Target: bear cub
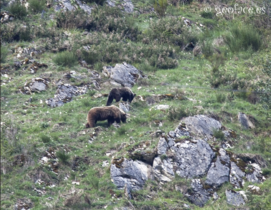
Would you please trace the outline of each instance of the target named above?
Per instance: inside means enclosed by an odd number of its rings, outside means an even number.
[[[89,110],[87,117],[87,121],[86,128],[90,128],[95,126],[97,122],[98,121],[102,121],[107,120],[108,122],[108,126],[109,126],[115,122],[120,123],[121,120],[124,124],[126,121],[126,113],[117,107],[113,105],[112,106],[100,107],[95,107]]]
[[[119,102],[122,97],[123,102],[124,101],[125,101],[129,100],[130,104],[136,95],[137,94],[134,94],[130,88],[126,87],[123,87],[119,88],[114,88],[110,91],[106,105],[106,106],[110,106],[115,98],[116,102]]]

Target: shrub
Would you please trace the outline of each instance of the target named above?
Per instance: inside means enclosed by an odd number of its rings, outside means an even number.
[[[27,1],[29,2],[29,10],[33,12],[34,13],[38,13],[43,11],[44,8],[45,10],[45,5],[46,1],[44,0],[31,0]]]
[[[53,59],[54,62],[58,65],[63,66],[67,66],[71,67],[75,65],[77,63],[77,59],[75,55],[72,52],[66,51],[62,52],[61,52],[56,55]]]
[[[62,163],[67,164],[70,157],[70,155],[66,154],[64,150],[60,150],[56,152],[56,155],[57,157]]]
[[[4,63],[6,60],[6,58],[8,54],[8,50],[6,46],[1,45],[1,53],[0,60],[1,58],[1,63]]]
[[[166,15],[165,14],[168,4],[167,0],[155,0],[154,7],[154,8],[158,15],[162,17]]]
[[[262,44],[262,39],[260,35],[256,29],[250,26],[242,26],[235,25],[230,28],[229,33],[223,36],[224,41],[232,52],[238,52],[244,50],[249,50],[250,48],[254,51],[258,51],[261,48]]]
[[[218,139],[223,140],[224,140],[225,137],[223,132],[222,131],[218,129],[219,130],[213,130],[213,136]]]
[[[1,35],[2,41],[10,42],[13,41],[29,41],[32,39],[31,34],[31,29],[29,25],[23,25],[16,21],[12,21],[14,22],[10,22],[1,25]]]
[[[168,118],[170,121],[179,120],[184,117],[187,117],[188,115],[188,113],[183,109],[185,108],[170,108],[168,114]]]
[[[125,127],[121,127],[117,129],[117,134],[121,136],[125,134],[127,130],[126,129]]]
[[[44,135],[40,137],[42,138],[41,139],[43,143],[49,143],[50,141],[50,137],[49,137],[45,135]]]
[[[17,18],[19,19],[23,19],[26,15],[27,17],[27,11],[25,6],[21,5],[22,4],[18,1],[15,1],[17,2],[11,4],[7,9],[9,12]]]
[[[90,180],[89,178],[89,181],[91,185],[95,190],[99,190],[99,178],[98,178],[94,176],[92,176]]]

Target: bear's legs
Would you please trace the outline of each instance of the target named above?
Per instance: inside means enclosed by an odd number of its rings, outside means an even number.
[[[108,118],[107,122],[108,120],[108,126],[110,127],[114,122],[114,118]]]

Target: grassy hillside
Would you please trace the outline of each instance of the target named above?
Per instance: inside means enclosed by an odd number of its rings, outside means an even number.
[[[179,177],[162,186],[153,180],[148,180],[143,189],[133,193],[134,200],[128,200],[123,190],[118,190],[110,180],[110,166],[112,157],[129,157],[129,151],[139,145],[147,142],[150,150],[157,146],[160,137],[154,134],[160,129],[166,133],[176,128],[183,117],[201,114],[215,117],[228,129],[232,129],[237,135],[228,152],[258,154],[263,157],[267,164],[263,171],[265,182],[253,185],[260,186],[260,194],[249,193],[247,186],[253,183],[246,182],[244,189],[249,199],[243,208],[254,209],[270,209],[271,191],[271,113],[270,98],[271,20],[268,14],[253,15],[244,14],[216,16],[215,4],[222,7],[238,5],[255,7],[264,4],[259,1],[243,3],[232,1],[201,3],[197,1],[171,1],[163,15],[157,15],[154,8],[154,1],[149,0],[133,1],[135,11],[129,15],[117,7],[110,7],[105,3],[101,5],[87,1],[93,8],[90,15],[79,9],[71,12],[56,12],[53,7],[48,8],[45,1],[31,0],[27,10],[18,3],[10,7],[7,0],[1,0],[1,12],[8,11],[15,19],[1,23],[1,209],[13,209],[20,199],[29,199],[33,209],[114,209],[124,207],[135,209],[185,209],[184,204],[188,204],[191,209],[235,209],[226,203],[225,190],[234,188],[229,184],[224,185],[218,190],[219,199],[215,201],[211,200],[202,208],[190,203],[185,196],[174,189],[176,185],[189,185],[189,180]],[[108,94],[112,87],[104,84],[109,79],[102,74],[103,66],[112,66],[123,61],[133,65],[145,74],[132,88],[133,92],[145,99],[143,102],[138,96],[132,102],[128,120],[118,128],[114,126],[108,127],[106,122],[98,122],[95,128],[85,129],[86,117],[90,108],[105,105],[108,97],[99,94]],[[65,83],[77,86],[88,85],[88,93],[76,97],[61,107],[51,108],[44,102],[49,98],[53,98],[57,90],[57,83],[60,79]],[[38,77],[50,80],[47,90],[24,95],[24,84]],[[252,118],[255,128],[246,130],[241,127],[237,117],[239,112],[243,112]],[[93,85],[93,71],[99,73],[101,78],[96,81],[101,85],[100,89]],[[36,69],[33,74],[31,72],[33,58],[38,63],[48,65]],[[170,109],[163,111],[151,109],[154,105],[169,105]],[[35,48],[37,52],[33,55],[19,52],[26,48]],[[70,71],[75,71],[80,78],[68,78],[63,75]],[[192,26],[186,25],[182,16],[192,21]],[[161,100],[154,96],[171,94]],[[223,142],[217,138],[213,145],[219,145]],[[48,157],[48,163],[41,163],[44,156]],[[213,8],[209,13],[203,10],[207,7]],[[195,51],[197,46],[201,47],[201,54]],[[82,66],[82,60],[87,64]]]

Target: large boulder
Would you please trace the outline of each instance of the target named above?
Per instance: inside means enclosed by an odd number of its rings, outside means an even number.
[[[230,183],[236,187],[234,188],[239,188],[243,187],[244,183],[244,182],[243,178],[245,177],[245,173],[237,166],[235,162],[231,162],[230,180]]]
[[[262,171],[259,165],[255,163],[251,164],[250,163],[247,167],[248,173],[247,171],[246,177],[249,182],[258,183],[260,183],[265,180],[265,178],[262,174]]]
[[[176,172],[179,176],[187,178],[191,178],[198,177],[202,176],[206,174],[211,165],[212,160],[215,156],[215,154],[208,143],[203,140],[199,140],[195,141],[187,141],[180,143],[175,144],[171,149],[175,151],[175,158],[174,156],[175,161],[174,163],[176,170]]]
[[[121,161],[117,163],[113,161],[111,165],[110,173],[112,181],[116,185],[118,189],[122,189],[126,186],[131,190],[137,190],[141,189],[147,180],[152,178],[152,167],[149,165],[141,161],[135,160],[137,161],[129,160],[123,158]]]
[[[182,122],[184,122],[191,133],[198,136],[205,136],[208,138],[212,137],[214,129],[215,130],[221,129],[222,126],[220,122],[212,118],[208,117],[204,115],[195,115],[197,116],[192,116],[182,119]]]
[[[238,119],[241,125],[244,129],[252,128],[256,128],[255,127],[251,121],[249,119],[246,114],[239,112],[238,115]]]
[[[108,77],[110,77],[110,79],[126,87],[133,87],[133,85],[137,82],[138,78],[144,77],[143,76],[140,71],[133,66],[124,62],[123,64],[116,64],[115,67],[107,66],[106,65],[103,69],[103,74]]]

